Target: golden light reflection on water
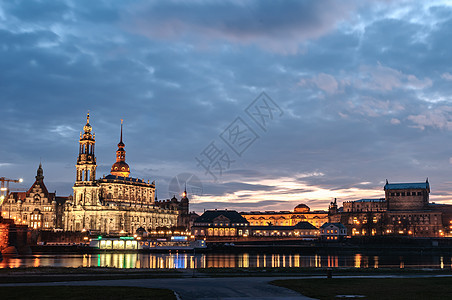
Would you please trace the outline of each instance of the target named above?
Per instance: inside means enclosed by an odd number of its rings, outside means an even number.
[[[361,268],[361,254],[356,254],[355,257],[355,262],[354,267],[357,268]]]
[[[338,260],[338,256],[329,256],[327,257],[328,265],[327,263],[328,268],[337,267],[338,267],[339,263]]]
[[[300,267],[300,256],[301,255],[298,254],[294,255],[294,267],[298,267],[296,268]]]
[[[103,267],[126,268],[171,269],[216,268],[317,268],[326,267],[330,268],[345,267],[366,268],[395,267],[401,268],[417,266],[421,267],[446,268],[452,269],[452,257],[436,256],[424,257],[414,256],[410,257],[378,256],[368,256],[360,254],[339,256],[335,255],[312,255],[290,254],[232,254],[212,253],[195,255],[191,253],[157,254],[117,253],[102,253],[98,254],[82,254],[38,255],[22,257],[6,257],[0,264],[0,268],[35,267],[46,267],[50,266],[63,267]]]

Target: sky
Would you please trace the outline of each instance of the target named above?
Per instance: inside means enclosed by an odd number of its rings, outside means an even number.
[[[25,179],[22,184],[11,184],[12,190],[27,190],[33,182],[38,164],[42,162],[47,189],[61,196],[72,194],[79,136],[85,124],[87,111],[96,137],[97,176],[107,175],[115,159],[121,119],[124,119],[124,141],[132,176],[156,182],[158,199],[164,199],[181,192],[186,184],[192,210],[201,212],[205,209],[235,209],[240,211],[289,210],[301,202],[314,209],[326,209],[334,197],[340,202],[368,198],[384,198],[383,187],[386,179],[390,182],[424,182],[428,177],[431,187],[430,201],[452,204],[452,41],[452,1],[368,1],[352,0],[332,1],[98,1],[78,0],[50,1],[0,1],[0,177]]]

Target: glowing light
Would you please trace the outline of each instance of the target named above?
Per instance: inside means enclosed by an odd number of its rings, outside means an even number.
[[[23,181],[23,179],[21,177],[18,181],[20,182],[18,183],[22,183]]]

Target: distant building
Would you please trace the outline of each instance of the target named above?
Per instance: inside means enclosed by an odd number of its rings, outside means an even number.
[[[160,227],[172,228],[177,225],[179,214],[178,210],[161,208],[154,202],[155,192],[155,182],[150,183],[140,179],[130,177],[130,167],[125,161],[125,145],[122,137],[122,121],[120,140],[116,154],[116,162],[112,165],[110,174],[96,180],[97,161],[95,155],[95,136],[90,125],[88,113],[87,122],[84,128],[84,133],[80,133],[79,150],[76,166],[76,179],[73,189],[73,200],[66,203],[63,222],[65,231],[88,231],[106,234],[115,234],[124,233],[133,234],[140,228],[150,231]],[[185,206],[188,208],[188,201]]]
[[[386,183],[384,187],[385,194],[385,198],[375,199],[363,199],[355,201],[348,201],[343,203],[343,208],[335,213],[330,209],[330,222],[339,222],[345,225],[352,236],[396,235],[428,237],[443,236],[451,235],[452,215],[452,205],[439,205],[429,202],[430,185],[428,181],[417,183]]]
[[[314,226],[318,228],[324,223],[328,222],[328,211],[311,211],[307,205],[303,204],[300,204],[295,207],[293,211],[260,211],[242,212],[240,213],[243,217],[247,219],[251,226],[265,226],[269,225],[278,226],[294,226],[300,222],[308,222]]]
[[[317,238],[319,235],[319,229],[312,225],[311,223],[302,221],[297,224],[293,226],[250,226],[251,236],[260,237],[281,237],[304,238]]]
[[[177,224],[176,226],[182,229],[189,230],[193,224],[193,220],[194,216],[199,217],[197,214],[189,212],[189,201],[187,192],[186,187],[179,202],[175,195],[170,199],[158,201],[156,198],[155,204],[162,209],[178,211]]]
[[[37,172],[36,179],[27,192],[10,192],[7,199],[3,204],[1,208],[3,218],[12,219],[17,224],[28,225],[31,229],[48,230],[52,230],[56,228],[62,228],[62,219],[64,207],[64,204],[70,197],[59,197],[54,193],[49,192],[44,182],[44,178],[42,165],[40,163]]]
[[[248,236],[250,233],[249,222],[236,211],[230,210],[207,210],[195,220],[192,229],[192,234],[198,237],[237,237]]]
[[[324,223],[320,228],[320,236],[322,240],[333,241],[339,241],[346,237],[347,235],[347,229],[343,224],[339,223]]]

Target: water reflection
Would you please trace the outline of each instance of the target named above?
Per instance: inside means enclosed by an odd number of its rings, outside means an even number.
[[[0,268],[35,267],[47,267],[51,266],[60,267],[103,267],[126,268],[167,269],[219,268],[319,268],[323,267],[334,268],[340,267],[359,268],[379,268],[383,267],[402,268],[412,267],[425,268],[447,268],[452,269],[452,256],[418,256],[414,255],[400,256],[368,256],[360,254],[350,255],[313,255],[291,254],[228,254],[212,253],[195,255],[190,253],[157,254],[121,253],[100,253],[102,254],[44,255],[37,255],[14,258],[6,257],[0,264]]]

